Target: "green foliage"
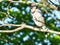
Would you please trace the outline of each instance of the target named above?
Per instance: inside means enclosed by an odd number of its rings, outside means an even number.
[[[25,28],[25,29],[22,29],[22,31],[14,32],[14,33],[9,33],[8,35],[7,33],[0,33],[0,43],[1,45],[7,45],[8,44],[8,45],[38,45],[39,43],[42,43],[43,45],[47,45],[47,43],[44,42],[45,39],[46,39],[45,34],[44,32],[36,32],[36,31],[32,31],[31,29]],[[27,25],[32,25],[32,24],[29,24],[31,22],[31,23],[35,23],[32,20],[31,12],[30,9],[31,7],[30,7],[30,4],[27,4],[25,3],[25,4],[24,3],[16,3],[16,2],[13,3],[13,2],[10,3],[9,1],[3,1],[3,2],[0,2],[0,20],[2,20],[3,18],[6,19],[6,17],[9,18],[9,15],[12,16],[13,18],[12,18],[13,21],[10,22],[12,24],[14,21],[18,21],[15,24],[21,24],[23,22],[26,23]],[[52,18],[53,19],[47,20],[50,16],[46,14],[49,13],[52,14],[53,9],[54,10],[54,8],[50,7],[50,4],[48,2],[46,2],[46,0],[45,1],[43,0],[40,2],[40,4],[47,4],[44,6],[44,5],[38,6],[38,8],[42,10],[42,13],[45,16],[45,22],[46,22],[46,25],[49,28],[57,31],[60,31],[60,27],[56,27],[56,24],[54,23],[56,20],[55,20]],[[47,40],[51,41],[49,43],[51,43],[51,45],[58,45],[58,43],[60,43],[60,36],[58,35],[53,36],[53,38],[51,38],[51,35],[53,35],[53,34],[48,33],[49,35],[48,35],[48,39]],[[9,30],[9,29],[11,30],[17,28],[17,27],[13,27],[12,25],[10,28],[9,26],[7,27],[7,26],[0,27],[0,30],[4,30],[5,29],[5,30]],[[23,1],[27,1],[27,0],[23,0]],[[28,10],[27,8],[29,8]],[[24,39],[26,37],[26,39]],[[14,20],[15,17],[15,20]],[[13,9],[13,8],[15,8]],[[9,12],[7,13],[7,12]],[[8,14],[8,13],[10,13]],[[26,36],[28,36],[26,37]],[[2,12],[2,13],[1,13]],[[10,17],[11,18],[11,17]],[[34,24],[33,25],[34,25]],[[28,38],[27,38],[28,37]]]

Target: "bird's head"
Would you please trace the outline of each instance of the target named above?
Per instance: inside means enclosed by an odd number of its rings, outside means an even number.
[[[31,8],[35,8],[39,5],[38,4],[34,2],[34,3],[31,4]]]

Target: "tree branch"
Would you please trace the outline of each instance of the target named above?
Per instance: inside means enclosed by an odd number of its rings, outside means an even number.
[[[35,3],[30,1],[17,1],[9,0],[10,2],[11,4],[11,2],[14,3],[14,2],[21,3],[28,4]],[[35,2],[36,4],[38,4],[40,6],[45,6],[47,4],[42,5],[44,4],[38,3]],[[50,4],[51,6],[49,7],[55,7],[52,9],[57,9],[57,7],[55,6],[52,5],[54,4]],[[2,2],[1,0],[0,2]],[[48,2],[47,3],[48,5]]]
[[[48,29],[49,30],[45,30],[35,27],[24,24],[17,25],[15,24],[3,24],[5,25],[0,25],[1,26],[17,26],[18,28],[11,30],[0,30],[1,33],[11,33],[19,31],[25,28],[27,28],[31,29],[35,31],[42,32],[47,32],[51,33],[58,34],[60,35],[60,32]]]
[[[24,28],[25,27],[20,26],[22,27],[17,28],[13,30],[0,30],[1,33],[11,33],[16,32]]]
[[[6,16],[8,15],[4,12],[1,12],[0,10],[0,13],[5,15]]]
[[[11,33],[16,32],[23,29],[24,28],[29,28],[35,31],[43,32],[47,32],[51,33],[60,34],[60,32],[59,32],[52,30],[47,30],[43,29],[45,30],[31,26],[24,24],[18,24],[20,25],[14,24],[2,24],[4,25],[0,25],[0,27],[3,26],[17,26],[18,28],[11,30],[0,30],[1,33]],[[10,1],[13,2],[19,2],[29,4],[34,2],[30,2],[20,1]],[[37,4],[45,6],[42,4],[38,3]],[[2,13],[1,11],[0,13]],[[6,14],[5,12],[4,14]],[[9,3],[9,5],[10,5],[10,4]]]
[[[60,6],[54,3],[50,0],[49,0],[50,2],[51,3],[56,6]]]

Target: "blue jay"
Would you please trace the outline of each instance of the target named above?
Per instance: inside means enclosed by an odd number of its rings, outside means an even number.
[[[36,3],[32,3],[31,5],[31,9],[32,17],[34,18],[32,18],[34,22],[37,26],[42,28],[45,29],[47,27],[43,25],[45,25],[44,17],[42,15],[41,11],[35,7],[38,5]]]

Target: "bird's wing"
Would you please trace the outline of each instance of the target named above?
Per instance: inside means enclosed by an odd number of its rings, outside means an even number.
[[[34,14],[35,19],[38,21],[45,23],[44,18],[42,15],[41,11],[38,9],[37,8]]]

